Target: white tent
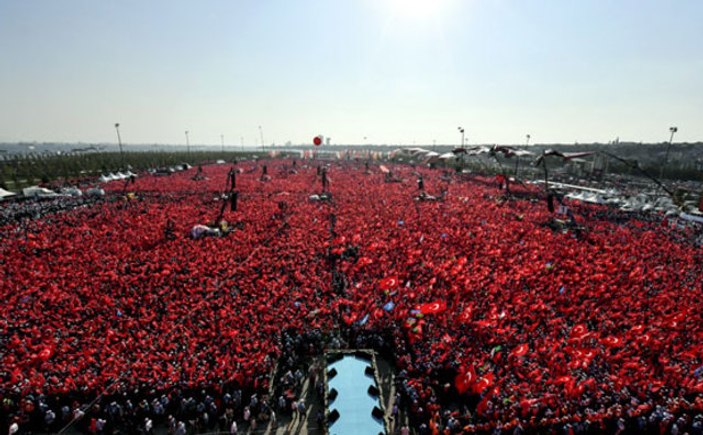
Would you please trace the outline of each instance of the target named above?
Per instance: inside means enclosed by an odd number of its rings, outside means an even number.
[[[105,192],[103,189],[99,188],[91,188],[86,191],[87,196],[92,197],[101,197],[105,196]]]
[[[75,187],[69,187],[67,188],[62,188],[61,190],[61,194],[68,196],[77,197],[83,196],[83,192],[79,189]]]
[[[32,186],[23,189],[23,196],[30,198],[46,198],[59,196],[58,194],[48,189],[37,186]]]
[[[0,200],[10,197],[17,195],[14,193],[1,188],[0,189]]]

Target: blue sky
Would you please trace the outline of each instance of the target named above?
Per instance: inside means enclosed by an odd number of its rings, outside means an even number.
[[[606,142],[615,139],[650,142],[668,140],[668,126],[679,126],[676,141],[703,141],[703,1],[597,0],[221,0],[0,0],[0,141],[116,142],[114,123],[119,122],[126,143],[183,143],[188,129],[192,143],[218,144],[223,133],[227,144],[259,144],[259,124],[266,143],[309,142],[317,133],[332,137],[332,143],[459,144],[458,125],[466,128],[468,143],[522,143],[528,133],[536,143]]]

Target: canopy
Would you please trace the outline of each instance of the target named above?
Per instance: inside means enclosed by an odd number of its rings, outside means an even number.
[[[4,189],[0,188],[0,200],[5,199],[5,198],[15,196],[16,194],[12,192],[8,191]]]
[[[42,198],[53,197],[58,196],[58,194],[48,189],[37,186],[32,186],[30,187],[24,188],[22,194],[26,197],[37,197]]]

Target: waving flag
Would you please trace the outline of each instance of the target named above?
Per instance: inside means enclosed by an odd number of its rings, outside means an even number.
[[[398,278],[394,276],[393,277],[389,277],[382,279],[379,283],[379,287],[383,290],[390,290],[398,286]]]
[[[573,159],[585,157],[595,154],[594,152],[576,152],[564,153],[551,149],[546,150],[536,159],[535,164],[536,166],[540,164],[545,157],[553,156],[557,157],[561,157],[565,161],[571,160]]]
[[[428,303],[420,305],[418,308],[421,313],[425,315],[432,314],[438,314],[446,311],[447,307],[445,301],[438,301],[436,302]]]
[[[603,339],[602,342],[604,345],[610,348],[614,348],[621,347],[622,345],[622,340],[619,338],[614,336],[610,336]]]
[[[487,373],[487,374],[479,378],[474,385],[474,389],[475,393],[480,394],[492,386],[494,382],[494,373]]]
[[[458,321],[463,324],[470,323],[472,319],[473,311],[472,307],[471,305],[467,305],[459,315],[458,317]]]
[[[462,366],[459,371],[459,372],[455,378],[455,386],[459,394],[464,394],[473,388],[474,383],[476,379],[476,374],[473,366],[465,367]]]
[[[366,314],[364,317],[356,322],[355,323],[360,326],[361,326],[365,325],[368,321],[370,316],[369,314]]]
[[[529,348],[528,344],[520,344],[512,350],[511,354],[518,357],[522,357],[522,356],[526,355],[529,350]]]

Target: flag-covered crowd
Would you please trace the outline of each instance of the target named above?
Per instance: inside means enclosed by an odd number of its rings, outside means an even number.
[[[703,253],[662,220],[641,220],[604,207],[566,203],[582,231],[555,228],[543,194],[513,198],[494,183],[469,180],[438,170],[389,165],[398,182],[388,183],[378,167],[360,163],[268,161],[266,178],[261,163],[241,161],[233,178],[230,165],[207,165],[194,181],[195,169],[165,177],[139,176],[124,195],[123,183],[106,183],[107,198],[90,205],[6,221],[0,230],[0,386],[2,423],[9,432],[56,431],[74,419],[81,430],[103,433],[120,426],[145,431],[145,422],[168,425],[172,433],[185,433],[194,414],[202,430],[224,421],[228,431],[254,399],[265,411],[278,405],[276,396],[262,404],[274,365],[287,359],[282,331],[305,337],[313,354],[326,347],[373,346],[396,365],[401,405],[407,407],[414,430],[420,433],[488,432],[493,433],[703,433]],[[190,238],[195,224],[228,229],[221,237]],[[237,191],[238,207],[224,207],[223,192]],[[323,176],[331,194],[319,200]]]

